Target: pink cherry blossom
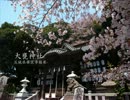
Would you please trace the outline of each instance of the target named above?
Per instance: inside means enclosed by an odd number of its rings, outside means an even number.
[[[52,33],[53,32],[49,32],[48,35],[50,40],[56,40],[56,37],[54,32]]]

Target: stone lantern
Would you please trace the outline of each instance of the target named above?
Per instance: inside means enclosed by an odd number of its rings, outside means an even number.
[[[24,79],[19,82],[22,82],[22,85],[21,86],[23,87],[21,91],[16,95],[15,100],[22,100],[28,97],[28,92],[26,90],[27,85],[28,87],[27,83],[31,82],[28,80],[27,80],[26,76]]]

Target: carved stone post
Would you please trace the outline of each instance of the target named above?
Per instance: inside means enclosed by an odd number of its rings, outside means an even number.
[[[75,73],[74,75],[74,71],[72,71],[71,74],[68,75],[67,78],[68,76],[67,82],[68,86],[67,87],[67,91],[64,96],[64,100],[83,100],[84,98],[83,99],[84,95],[84,88],[86,87],[84,87],[75,80],[76,77],[78,77]]]

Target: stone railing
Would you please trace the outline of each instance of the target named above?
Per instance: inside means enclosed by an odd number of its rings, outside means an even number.
[[[87,91],[89,92],[84,94],[85,96],[85,100],[117,100],[117,95],[118,97],[117,93],[91,93],[91,91]],[[130,100],[130,92],[128,92],[124,93],[124,94],[121,100]]]
[[[39,91],[36,91],[36,92],[24,100],[39,100],[38,93],[39,95]]]

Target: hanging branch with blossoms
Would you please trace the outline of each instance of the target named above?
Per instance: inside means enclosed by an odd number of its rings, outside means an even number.
[[[68,31],[67,30],[58,29],[58,31],[57,32],[53,32],[52,31],[47,34],[45,39],[43,39],[43,41],[41,43],[43,46],[48,46],[51,47],[52,45],[55,45],[54,47],[60,47],[63,44],[66,38],[66,35],[68,34]],[[39,41],[39,43],[41,42]],[[56,46],[57,45],[57,46]]]
[[[57,22],[59,23],[54,23],[47,26],[41,29],[43,30],[39,31],[40,32],[35,35],[37,36],[34,36],[34,39],[36,42],[44,47],[53,48],[61,47],[62,45],[65,41],[70,35],[71,34],[71,30],[68,25],[68,23],[62,22]]]
[[[77,43],[84,42],[82,41],[86,42],[87,40],[86,39],[90,40],[89,39],[88,37],[91,37],[96,33],[92,31],[92,27],[94,22],[98,22],[99,20],[99,16],[91,14],[87,14],[86,16],[82,16],[77,22],[73,22],[69,24],[70,28],[73,30],[73,34],[71,35],[67,41],[68,42],[73,43],[71,44]]]
[[[18,17],[25,23],[27,23],[39,26],[45,26],[43,25],[47,22],[50,23],[56,21],[63,20],[68,22],[72,22],[77,20],[78,19],[82,17],[80,16],[85,16],[88,12],[89,7],[90,9],[90,5],[93,5],[93,9],[94,7],[96,11],[103,8],[104,2],[103,0],[71,0],[8,0],[11,1],[12,5],[15,9],[16,10],[19,5],[22,7],[22,14]]]
[[[14,32],[16,33],[20,31],[21,31],[29,35],[30,35],[30,36],[34,41],[37,45],[37,47],[40,47],[45,48],[45,46],[47,50],[53,48],[61,47],[66,40],[70,35],[72,31],[71,30],[68,25],[68,23],[62,22],[61,21],[59,25],[59,23],[54,23],[47,26],[43,28],[39,28],[39,30],[36,26],[30,25],[28,25],[28,24],[23,27],[19,28],[21,29]],[[36,33],[37,28],[38,30]]]

